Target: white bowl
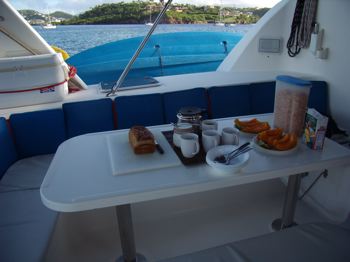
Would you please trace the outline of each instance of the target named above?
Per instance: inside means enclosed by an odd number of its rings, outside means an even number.
[[[228,165],[220,163],[215,162],[214,159],[219,156],[226,154],[232,151],[237,148],[238,148],[238,146],[230,145],[222,145],[211,149],[207,152],[206,159],[207,164],[214,168],[219,170],[221,171],[233,173],[239,171],[249,159],[249,152],[247,152],[238,156],[231,160],[229,164]]]

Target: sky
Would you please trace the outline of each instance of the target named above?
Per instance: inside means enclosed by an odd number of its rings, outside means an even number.
[[[67,1],[57,0],[7,0],[17,9],[33,9],[44,13],[56,11],[64,11],[73,14],[78,14],[87,10],[96,5],[104,3],[111,3],[120,2],[123,0],[71,0]],[[223,6],[248,7],[271,7],[281,0],[173,0],[173,3],[189,4],[202,5],[219,5],[222,3]],[[130,0],[124,0],[124,2],[130,2]]]

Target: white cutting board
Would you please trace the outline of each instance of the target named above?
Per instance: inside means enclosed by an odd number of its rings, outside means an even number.
[[[183,165],[179,159],[174,151],[171,147],[162,133],[159,131],[157,132],[152,132],[158,142],[163,149],[165,154],[160,154],[157,150],[153,153],[150,154],[136,155],[133,151],[128,139],[128,133],[116,133],[106,136],[112,170],[112,175],[123,175],[133,173],[178,166]]]

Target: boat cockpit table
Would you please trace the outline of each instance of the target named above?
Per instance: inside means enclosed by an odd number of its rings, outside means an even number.
[[[323,151],[314,151],[301,144],[296,152],[287,156],[279,156],[265,155],[254,150],[250,151],[250,157],[247,164],[237,173],[222,173],[206,164],[186,166],[181,163],[161,133],[161,131],[172,130],[171,125],[149,127],[165,151],[164,156],[155,151],[150,161],[139,161],[137,156],[127,156],[126,151],[131,149],[128,144],[128,130],[118,130],[106,132],[87,134],[69,139],[60,145],[48,170],[40,190],[42,201],[48,208],[62,212],[73,212],[115,206],[117,211],[120,236],[123,253],[122,259],[126,261],[135,261],[136,253],[132,224],[130,205],[134,203],[211,190],[282,177],[289,176],[280,228],[292,226],[300,182],[302,173],[348,164],[350,160],[350,150],[326,138]],[[227,126],[233,126],[233,118],[219,119],[219,130]],[[260,120],[272,122],[272,113],[263,115],[247,116],[247,118],[256,117]],[[240,145],[252,138],[240,136]]]

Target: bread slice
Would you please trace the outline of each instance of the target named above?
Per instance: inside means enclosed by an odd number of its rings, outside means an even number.
[[[153,135],[146,127],[142,126],[134,126],[130,128],[129,133],[129,141],[133,149],[135,154],[144,154],[153,153],[156,149],[155,140]]]

